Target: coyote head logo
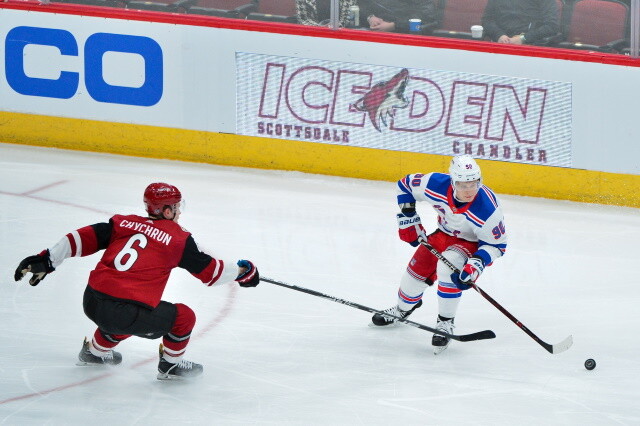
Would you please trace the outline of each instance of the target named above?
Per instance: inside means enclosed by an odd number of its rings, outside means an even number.
[[[360,99],[352,105],[359,111],[367,112],[374,127],[381,133],[380,121],[387,128],[387,117],[393,117],[396,108],[406,108],[409,102],[404,95],[409,74],[407,69],[403,69],[388,81],[380,82],[374,85],[373,88]]]

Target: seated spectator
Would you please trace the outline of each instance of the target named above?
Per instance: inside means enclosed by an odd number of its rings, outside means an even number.
[[[484,34],[492,40],[499,43],[516,44],[536,44],[548,37],[554,36],[559,32],[558,15],[556,0],[488,0],[482,19],[482,24],[484,28]]]
[[[392,32],[409,33],[409,19],[420,19],[422,22],[422,33],[429,33],[437,26],[438,18],[437,9],[435,0],[360,0],[360,15],[367,17],[368,25],[371,30]]]
[[[296,0],[297,16],[299,24],[314,26],[329,26],[331,2],[331,0]],[[346,27],[350,6],[357,4],[357,0],[339,0],[340,7],[338,23],[340,27]]]

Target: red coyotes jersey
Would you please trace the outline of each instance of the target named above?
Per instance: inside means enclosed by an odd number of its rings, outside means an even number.
[[[182,267],[206,284],[211,285],[219,279],[225,267],[223,260],[217,260],[199,250],[191,234],[175,222],[162,219],[156,220],[135,215],[114,215],[108,223],[101,223],[85,227],[66,235],[70,247],[70,256],[86,256],[105,248],[103,256],[94,270],[90,274],[88,285],[98,291],[113,297],[135,301],[153,307],[158,306],[172,269],[176,267]]]

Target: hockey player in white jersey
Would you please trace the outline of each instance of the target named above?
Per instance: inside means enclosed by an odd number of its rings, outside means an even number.
[[[454,321],[462,291],[471,288],[470,284],[476,281],[486,267],[505,253],[507,242],[506,230],[502,211],[495,195],[489,188],[483,185],[481,171],[475,160],[469,155],[453,156],[448,173],[411,174],[398,181],[397,201],[401,210],[398,215],[399,235],[403,241],[418,247],[401,278],[396,305],[382,312],[405,318],[422,305],[423,291],[437,281],[438,313],[436,329],[452,334],[454,330]],[[437,230],[427,236],[416,211],[416,202],[427,202],[437,213]],[[460,270],[460,274],[456,274],[418,242],[422,237]],[[441,352],[448,346],[450,338],[434,334],[432,341],[435,355]],[[394,318],[376,313],[372,319],[374,325],[385,326],[395,322]]]

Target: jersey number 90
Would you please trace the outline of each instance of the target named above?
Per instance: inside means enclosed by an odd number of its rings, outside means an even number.
[[[500,238],[506,233],[506,229],[502,221],[497,225],[497,226],[492,229],[492,233],[494,237],[496,240]]]

